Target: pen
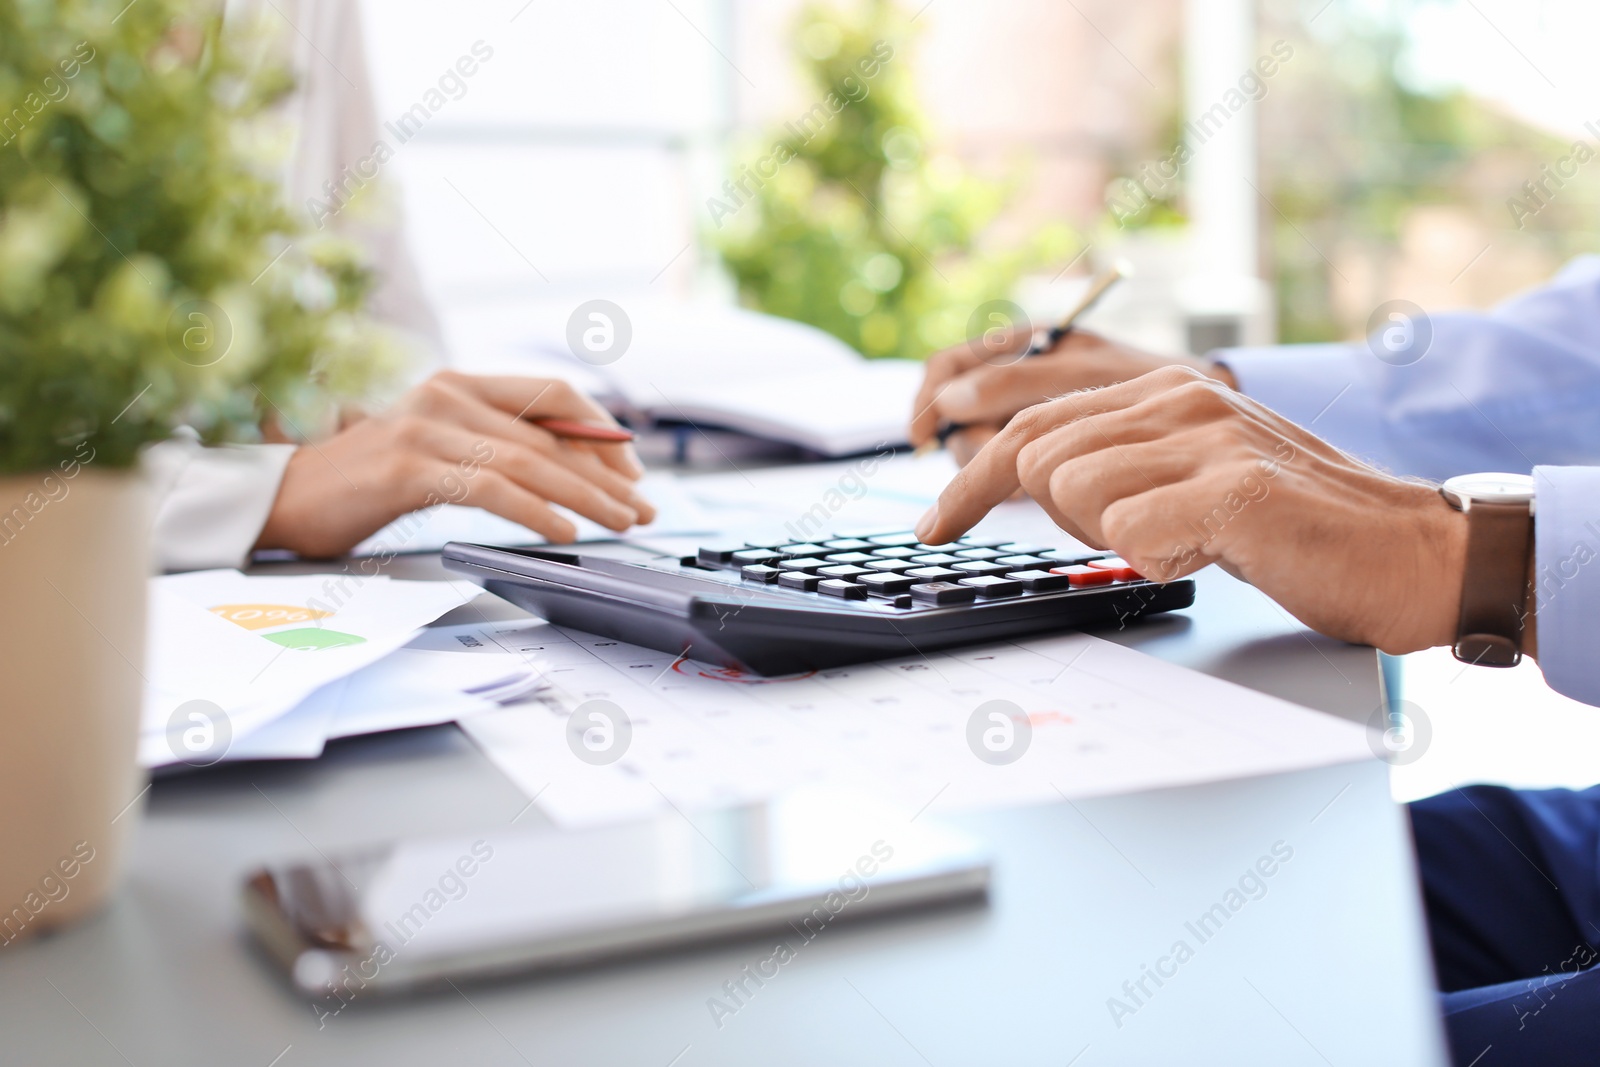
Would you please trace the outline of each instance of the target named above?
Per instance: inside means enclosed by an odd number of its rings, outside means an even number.
[[[1034,331],[1027,348],[1017,357],[1019,361],[1052,351],[1072,331],[1077,321],[1093,307],[1109,289],[1132,272],[1125,263],[1119,261],[1099,273],[1093,280],[1082,298],[1054,327],[1048,330],[1041,328]],[[943,446],[952,434],[964,428],[963,424],[947,423],[939,429],[934,437],[915,450],[915,455],[923,456]]]
[[[557,437],[576,440],[613,443],[635,441],[634,433],[622,427],[601,425],[568,419],[549,417],[530,420]]]

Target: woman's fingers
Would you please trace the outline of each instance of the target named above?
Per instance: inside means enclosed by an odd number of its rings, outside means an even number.
[[[657,519],[657,510],[651,502],[638,492],[633,483],[625,479],[605,463],[601,457],[579,445],[558,441],[555,445],[557,459],[582,478],[602,487],[636,513],[638,525],[647,525]]]
[[[421,416],[457,426],[485,437],[513,441],[571,469],[612,497],[646,518],[640,521],[652,520],[656,511],[638,492],[633,478],[620,473],[582,443],[560,439],[538,426],[523,419],[509,418],[499,409],[480,399],[475,393],[458,388],[451,380],[437,376],[417,388],[406,400],[406,406]]]
[[[553,542],[564,543],[575,539],[578,530],[572,523],[552,509],[547,502],[514,481],[491,469],[479,470],[470,483],[467,495],[462,502],[481,508],[522,525]],[[437,471],[441,477],[456,469],[452,464],[438,464]]]
[[[638,513],[550,457],[505,438],[486,437],[448,423],[410,416],[401,432],[406,446],[458,465],[476,461],[480,470],[494,473],[542,501],[558,504],[616,531],[624,530],[637,523]],[[476,476],[467,479],[470,487]]]
[[[462,392],[467,392],[514,419],[531,421],[541,417],[557,417],[597,423],[606,426],[617,426],[616,421],[604,408],[565,381],[522,377],[465,375],[455,372],[443,372],[434,378]],[[606,466],[634,480],[643,474],[644,468],[631,444],[621,443],[586,442]]]

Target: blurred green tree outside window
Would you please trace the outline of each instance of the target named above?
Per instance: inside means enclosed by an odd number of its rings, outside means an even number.
[[[984,180],[967,173],[957,160],[932,150],[927,120],[916,102],[910,65],[911,25],[901,8],[888,0],[867,0],[846,10],[815,2],[805,7],[797,20],[796,54],[814,105],[740,151],[727,186],[707,204],[711,220],[704,235],[736,282],[741,301],[750,308],[816,325],[870,357],[918,357],[967,339],[971,316],[982,304],[1009,296],[1017,279],[1029,270],[1068,262],[1081,245],[1066,224],[1046,224],[1019,247],[995,248],[984,244],[985,229],[1003,210],[1016,183]]]

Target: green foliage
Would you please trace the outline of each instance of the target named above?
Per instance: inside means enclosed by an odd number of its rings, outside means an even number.
[[[188,424],[210,442],[253,438],[267,414],[300,425],[341,393],[358,394],[396,358],[396,350],[360,315],[369,279],[348,248],[310,242],[284,206],[275,162],[266,152],[265,112],[292,84],[284,70],[254,68],[241,57],[254,32],[220,22],[221,5],[200,0],[0,0],[0,473],[45,469],[89,442],[97,465],[132,466],[141,447]]]
[[[797,54],[816,105],[746,149],[722,193],[708,204],[713,225],[705,235],[735,279],[743,302],[762,311],[810,323],[838,337],[869,357],[917,357],[967,338],[969,318],[980,303],[1007,296],[1023,271],[1070,256],[1074,237],[1063,227],[1049,227],[1023,247],[991,251],[980,246],[980,237],[1006,204],[1009,188],[967,175],[955,160],[929,153],[927,125],[915,100],[908,51],[910,23],[891,0],[865,0],[848,12],[813,2],[800,15]]]

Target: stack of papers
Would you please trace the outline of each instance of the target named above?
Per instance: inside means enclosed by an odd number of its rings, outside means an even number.
[[[482,591],[470,582],[417,582],[347,573],[301,576],[249,577],[228,569],[152,578],[149,611],[149,651],[139,755],[143,766],[205,766],[227,759],[315,757],[329,738],[445,721],[500,705],[509,665],[404,648],[430,622],[475,598]],[[521,685],[533,676],[523,668]]]

